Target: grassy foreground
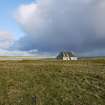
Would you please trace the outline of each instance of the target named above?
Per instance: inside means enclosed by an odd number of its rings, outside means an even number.
[[[0,105],[105,105],[105,61],[103,60],[95,60],[93,61],[72,61],[68,62],[58,61],[0,61]]]

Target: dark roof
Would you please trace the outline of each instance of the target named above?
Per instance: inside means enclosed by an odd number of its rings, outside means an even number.
[[[65,52],[60,52],[58,56],[57,57],[58,59],[62,59],[64,57],[74,57],[74,54],[72,52],[68,52],[64,51]]]
[[[74,57],[73,53],[71,52],[63,52],[63,56],[68,57],[69,56],[70,57]]]

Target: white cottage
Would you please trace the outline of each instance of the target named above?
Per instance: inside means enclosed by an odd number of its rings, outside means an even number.
[[[66,60],[77,60],[79,59],[75,56],[74,56],[72,52],[60,52],[58,56],[57,55],[57,59]]]

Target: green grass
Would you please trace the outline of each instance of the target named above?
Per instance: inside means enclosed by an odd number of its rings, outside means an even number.
[[[101,60],[79,61],[50,61],[46,60],[38,61],[32,61],[27,60],[23,61],[0,61],[0,105],[101,105],[105,105],[105,60]],[[35,98],[33,97],[36,97],[36,104],[35,103]]]

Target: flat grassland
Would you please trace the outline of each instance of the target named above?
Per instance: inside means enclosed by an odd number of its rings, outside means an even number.
[[[75,61],[49,61],[45,60],[39,61],[24,60],[22,61],[0,61],[0,105],[105,105],[105,60],[93,60],[89,61],[85,60]]]

